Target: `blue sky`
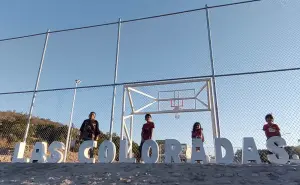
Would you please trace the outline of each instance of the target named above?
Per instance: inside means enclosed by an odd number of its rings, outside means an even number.
[[[267,0],[260,2],[223,8],[211,9],[210,15],[216,74],[254,71],[295,67],[299,67],[299,28],[299,14],[300,2],[293,0]],[[120,60],[118,82],[123,82],[192,76],[209,75],[211,71],[207,39],[205,11],[121,24]],[[299,129],[299,98],[298,71],[277,73],[217,78],[217,85],[220,115],[221,135],[230,139],[235,147],[241,147],[243,136],[254,136],[259,147],[263,147],[265,141],[263,132],[259,131],[264,123],[264,115],[270,112],[274,113],[276,120],[284,133],[291,133],[284,136],[291,145],[297,144]],[[238,1],[224,0],[182,1],[178,0],[152,1],[70,1],[25,1],[8,0],[1,3],[0,20],[0,38],[5,38],[54,30],[111,22],[115,22],[120,18],[124,20],[203,7],[207,4],[212,5],[234,2]],[[117,25],[51,34],[49,40],[45,61],[40,83],[40,89],[71,87],[77,77],[83,81],[82,85],[95,85],[113,83],[113,77],[116,45]],[[34,88],[35,81],[45,35],[0,43],[1,76],[3,80],[0,92],[30,90]],[[176,138],[182,142],[190,143],[190,132],[193,122],[200,121],[204,126],[208,146],[212,146],[211,124],[208,113],[191,113],[181,115],[180,120],[175,120],[173,115],[157,115],[153,117],[157,127],[154,139]],[[90,111],[96,111],[102,130],[107,133],[109,127],[112,87],[79,89],[74,116],[74,124],[79,127]],[[34,115],[65,123],[69,120],[73,90],[48,92],[39,93],[36,100]],[[32,94],[0,95],[0,109],[28,112]],[[119,134],[121,111],[122,87],[119,86],[117,92],[115,132]],[[137,116],[135,120],[134,139],[138,143],[140,139],[140,129],[143,123],[143,116]],[[140,99],[140,104],[145,100]]]

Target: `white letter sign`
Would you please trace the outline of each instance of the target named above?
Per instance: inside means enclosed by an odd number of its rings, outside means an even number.
[[[89,150],[92,149],[97,146],[97,141],[89,140],[88,141],[84,141],[80,146],[78,154],[78,158],[80,163],[95,163],[95,158],[90,158],[89,154]]]
[[[29,159],[27,158],[24,159],[24,155],[26,144],[25,142],[19,142],[21,143],[17,143],[15,146],[12,160],[12,163],[25,163],[29,162]]]
[[[65,150],[65,144],[61,142],[55,141],[50,144],[49,149],[50,154],[47,158],[47,162],[50,163],[62,163],[63,161],[64,154],[63,154],[61,150]]]
[[[242,159],[242,164],[246,164],[250,161],[254,161],[258,164],[262,163],[261,162],[261,160],[254,140],[253,137],[246,137],[244,138],[243,139]]]
[[[216,138],[215,141],[215,149],[216,163],[221,164],[229,164],[233,163],[234,154],[233,147],[231,143],[228,139],[224,138]],[[222,155],[222,147],[224,148],[226,152],[225,152],[226,154],[223,158]]]
[[[106,140],[102,142],[99,148],[98,155],[98,161],[101,163],[111,163],[115,160],[116,152],[116,148],[114,143],[110,141]]]
[[[204,165],[205,164],[208,162],[207,157],[205,153],[204,146],[203,148],[203,143],[201,139],[193,139],[192,142],[192,152],[191,163],[195,163],[197,161],[202,161]],[[199,150],[197,149],[198,147],[199,149]]]
[[[47,161],[47,150],[48,144],[45,142],[39,142],[35,143],[34,147],[30,161],[34,163],[36,162],[39,163],[46,163]]]
[[[181,150],[181,145],[179,141],[174,139],[166,139],[165,142],[165,163],[170,163],[174,162],[175,163],[181,163],[179,155],[182,149]]]
[[[267,142],[266,146],[268,150],[275,154],[271,154],[267,155],[268,159],[271,163],[280,164],[286,164],[289,160],[289,156],[288,154],[283,147],[286,146],[286,142],[283,138],[276,136],[275,136],[268,139]],[[278,145],[277,147],[275,144],[275,143]],[[277,154],[279,158],[276,157]]]
[[[120,146],[119,157],[119,161],[122,163],[135,163],[136,159],[135,158],[131,158],[127,156],[128,146],[127,140],[120,140]]]
[[[146,140],[143,145],[142,148],[142,158],[145,163],[157,163],[159,157],[158,154],[158,145],[155,141],[151,140]],[[149,154],[150,148],[151,146],[152,154],[150,157]]]

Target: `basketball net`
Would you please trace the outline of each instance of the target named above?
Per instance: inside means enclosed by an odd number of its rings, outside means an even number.
[[[181,109],[180,106],[175,106],[173,110],[176,111],[179,111]],[[176,113],[175,114],[175,119],[180,119],[180,114],[178,112]]]

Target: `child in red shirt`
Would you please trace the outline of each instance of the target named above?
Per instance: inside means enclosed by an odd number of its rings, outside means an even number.
[[[280,129],[277,124],[274,123],[274,119],[272,115],[273,114],[267,114],[265,117],[265,119],[267,123],[263,126],[263,130],[265,131],[265,134],[267,138],[268,139],[274,136],[281,136]]]
[[[141,143],[139,148],[140,156],[141,158],[142,153],[142,149],[143,143],[147,140],[152,139],[153,131],[153,130],[155,127],[154,122],[153,124],[152,118],[150,114],[146,114],[145,117],[146,123],[143,125],[141,135]]]
[[[199,122],[195,122],[193,126],[192,135],[192,139],[199,138],[202,140],[203,143],[204,141],[203,128],[202,130],[201,125]]]

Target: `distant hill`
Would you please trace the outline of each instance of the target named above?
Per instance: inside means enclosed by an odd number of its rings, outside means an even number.
[[[8,111],[2,112],[0,110],[0,154],[1,156],[1,151],[5,151],[7,149],[13,149],[15,143],[23,141],[23,139],[26,127],[27,119],[28,115],[22,113],[18,113],[14,111]],[[50,144],[54,141],[59,141],[65,143],[67,135],[68,130],[68,126],[64,125],[60,123],[51,121],[50,119],[46,119],[37,117],[32,117],[30,129],[28,134],[27,145],[33,145],[37,142],[46,142]],[[115,143],[117,151],[117,157],[118,159],[119,147],[119,143],[120,137],[115,133],[113,133],[113,142]],[[109,133],[105,134],[101,131],[100,137],[97,144],[103,143],[101,142],[109,138]],[[71,134],[73,139],[79,136],[79,131],[77,128],[73,128]],[[133,153],[138,154],[138,144],[134,142],[133,145]],[[72,151],[77,151],[79,148],[73,148]]]

